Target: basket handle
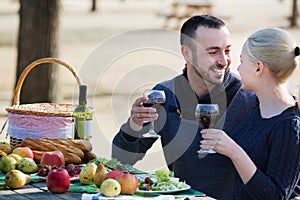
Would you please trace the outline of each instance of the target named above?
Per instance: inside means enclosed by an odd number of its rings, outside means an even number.
[[[61,65],[68,69],[73,75],[75,78],[79,86],[80,84],[81,86],[81,81],[77,74],[71,66],[64,62],[56,58],[42,58],[33,62],[26,67],[20,76],[15,89],[14,96],[13,105],[19,105],[20,103],[20,91],[24,81],[26,77],[31,70],[37,66],[41,64],[47,63],[51,63]]]

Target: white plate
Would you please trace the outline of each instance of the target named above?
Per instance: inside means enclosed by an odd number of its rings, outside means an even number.
[[[47,176],[42,176],[36,175],[39,173],[37,173],[29,175],[31,176],[45,180],[47,180]],[[79,180],[79,176],[75,176],[77,177],[72,177],[71,176],[70,181]]]
[[[135,192],[146,193],[150,193],[148,194],[152,193],[156,193],[165,194],[173,193],[177,192],[184,191],[191,189],[191,186],[187,185],[189,184],[184,184],[186,185],[182,188],[180,189],[171,190],[163,191],[152,191],[138,190]]]

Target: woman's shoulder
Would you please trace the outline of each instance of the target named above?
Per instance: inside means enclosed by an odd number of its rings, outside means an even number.
[[[275,133],[277,132],[278,133],[283,132],[286,134],[291,133],[300,136],[300,120],[299,111],[297,106],[293,106],[293,107],[288,108],[280,114],[273,120],[274,122],[274,129],[276,130]]]

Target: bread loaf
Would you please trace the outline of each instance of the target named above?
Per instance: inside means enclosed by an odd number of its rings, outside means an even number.
[[[82,162],[81,158],[77,155],[76,154],[67,152],[68,153],[64,153],[65,161],[66,163],[71,164],[81,164]]]
[[[48,143],[46,143],[44,141],[32,139],[31,138],[27,138],[22,141],[21,146],[25,146],[31,148],[32,150],[49,151],[53,151],[58,149],[53,145]]]
[[[82,161],[86,163],[90,162],[89,161],[94,159],[97,158],[96,154],[90,151],[86,152],[85,151],[85,155],[83,159],[82,157]]]
[[[81,149],[83,152],[87,152],[92,150],[92,145],[88,140],[78,139],[69,139],[67,140],[73,144],[72,146],[74,146]]]
[[[34,160],[36,163],[40,163],[42,156],[45,152],[46,152],[48,151],[44,151],[32,150],[32,151],[34,155]]]
[[[79,164],[83,162],[87,162],[91,159],[95,158],[97,156],[91,152],[92,148],[92,146],[90,142],[86,140],[80,139],[72,140],[74,139],[56,139],[48,138],[38,139],[40,140],[29,138],[27,138],[22,141],[21,146],[26,146],[32,149],[34,153],[35,160],[38,164],[39,163],[43,154],[43,153],[58,150],[62,152],[65,158],[65,162],[71,164]]]
[[[53,145],[59,150],[63,153],[72,153],[77,155],[81,158],[85,157],[84,156],[84,155],[83,151],[78,148],[74,147],[70,145],[66,144],[65,145],[58,142],[58,141],[62,139],[54,139],[44,138],[40,140],[48,143],[49,143]]]

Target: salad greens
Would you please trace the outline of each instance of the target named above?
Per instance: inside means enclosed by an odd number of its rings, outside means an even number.
[[[138,186],[139,190],[150,191],[165,191],[176,190],[184,188],[185,184],[185,182],[180,182],[179,179],[174,177],[174,172],[165,170],[159,170],[155,172],[155,175],[150,175],[142,179],[137,180],[139,181]]]
[[[128,172],[134,174],[145,174],[145,172],[139,170],[128,164],[124,164],[120,162],[120,161],[115,158],[108,159],[99,157],[92,160],[89,162],[95,163],[97,165],[101,163],[106,167],[112,170],[120,170],[126,172]]]

